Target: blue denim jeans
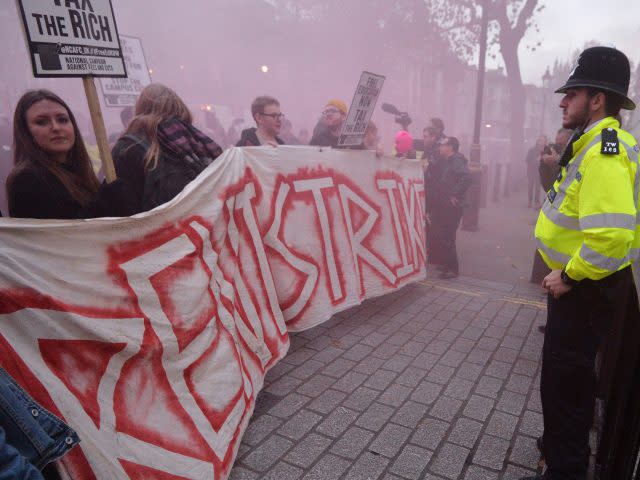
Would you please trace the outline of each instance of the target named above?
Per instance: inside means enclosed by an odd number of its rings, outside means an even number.
[[[0,367],[0,480],[13,479],[38,480],[42,478],[40,470],[50,463],[58,459],[64,455],[80,441],[76,433],[68,426],[58,418],[33,400],[4,370]]]

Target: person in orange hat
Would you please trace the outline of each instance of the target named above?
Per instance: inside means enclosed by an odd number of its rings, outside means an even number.
[[[334,99],[327,102],[323,111],[321,119],[315,129],[311,140],[309,144],[317,146],[328,146],[335,147],[338,141],[339,135],[348,112],[345,102],[341,100]]]

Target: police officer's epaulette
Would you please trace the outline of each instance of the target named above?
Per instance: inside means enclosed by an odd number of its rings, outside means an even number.
[[[617,130],[610,128],[604,128],[601,133],[601,154],[616,155],[620,153],[620,150],[618,137]]]

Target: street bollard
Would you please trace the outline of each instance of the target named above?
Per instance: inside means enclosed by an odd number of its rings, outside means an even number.
[[[461,229],[467,231],[478,231],[479,208],[486,206],[486,192],[487,166],[473,163],[469,167],[472,180],[471,184],[465,196],[465,207],[463,213]]]
[[[500,189],[502,174],[502,163],[497,163],[494,177],[493,194],[492,200],[495,202],[498,202],[500,198]]]

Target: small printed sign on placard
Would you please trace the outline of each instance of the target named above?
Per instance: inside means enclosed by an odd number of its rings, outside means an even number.
[[[371,118],[381,90],[384,83],[385,77],[365,71],[362,74],[359,82],[345,122],[342,128],[339,138],[337,146],[342,147],[357,146],[361,145],[369,122]]]
[[[100,83],[103,94],[104,105],[111,107],[117,107],[134,106],[137,99],[140,93],[145,87],[151,83],[151,78],[140,39],[132,37],[121,35],[120,42],[123,53],[127,74],[127,78],[101,78]]]
[[[112,6],[110,0],[17,0],[21,12],[34,74],[35,77],[126,77],[126,69]]]

